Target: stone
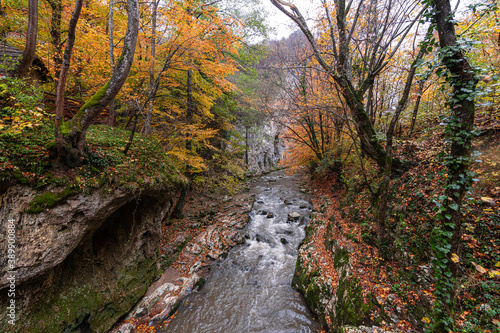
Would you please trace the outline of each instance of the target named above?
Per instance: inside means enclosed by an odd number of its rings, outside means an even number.
[[[127,323],[123,325],[115,332],[118,333],[134,333],[135,328],[131,323]]]
[[[489,205],[493,207],[496,206],[496,202],[493,198],[487,197],[481,197],[481,201],[484,203]]]
[[[186,246],[186,251],[192,254],[196,255],[200,254],[203,250],[203,249],[199,244],[195,243],[191,243]]]
[[[142,298],[148,287],[157,275],[158,249],[161,243],[161,225],[171,207],[170,199],[175,197],[178,185],[162,183],[140,188],[116,188],[111,191],[96,189],[85,194],[76,192],[53,207],[36,214],[25,214],[24,209],[40,194],[35,190],[22,185],[10,186],[1,196],[0,221],[15,220],[16,234],[16,263],[12,270],[16,272],[16,286],[27,294],[38,294],[38,298],[25,298],[16,310],[24,315],[17,318],[16,325],[26,331],[43,332],[48,326],[54,331],[70,330],[81,323],[81,304],[85,303],[85,312],[92,318],[97,316],[101,319],[92,323],[94,331],[106,332]],[[48,311],[43,305],[42,299],[66,311]],[[8,286],[7,275],[2,273],[0,277],[0,290]],[[65,188],[48,186],[45,192],[60,193]],[[7,242],[0,239],[0,253],[6,253]],[[7,256],[0,255],[0,267],[6,267]],[[0,223],[0,234],[6,235],[6,223]],[[5,317],[5,309],[0,309],[0,319]],[[44,281],[43,286],[36,281]]]
[[[276,216],[271,212],[269,212],[266,217],[269,218],[273,218]]]
[[[142,307],[140,308],[138,308],[135,312],[134,317],[138,318],[144,316],[148,314],[148,312],[146,308]]]
[[[300,189],[301,194],[302,193],[306,193],[308,191],[305,189]]]
[[[291,201],[287,199],[285,201],[284,199],[284,204],[288,205],[292,205],[292,201]]]
[[[136,307],[136,310],[133,312],[136,317],[138,311],[149,313],[150,311],[157,302],[164,294],[176,291],[179,287],[171,283],[165,283],[155,290],[149,295],[143,298]]]
[[[286,244],[288,244],[288,241],[284,238],[282,238],[280,239],[281,243],[285,245]]]
[[[301,214],[297,212],[293,212],[288,214],[288,221],[298,221],[301,215],[299,215]]]

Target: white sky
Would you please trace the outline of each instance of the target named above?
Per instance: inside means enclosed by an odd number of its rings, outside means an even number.
[[[270,34],[270,39],[280,39],[284,37],[288,37],[294,30],[298,29],[294,22],[279,10],[268,0],[261,0],[269,15],[268,19],[269,25],[275,29],[275,33]],[[306,18],[306,20],[318,4],[312,0],[287,0],[290,2],[295,4]],[[459,4],[459,11],[467,11],[467,5],[479,1],[477,0],[461,0]],[[451,4],[452,8],[456,8],[457,0],[451,0]]]

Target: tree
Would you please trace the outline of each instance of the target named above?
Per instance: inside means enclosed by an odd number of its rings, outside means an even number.
[[[55,129],[55,136],[58,137],[59,135],[59,129],[60,123],[63,118],[64,104],[64,94],[66,83],[67,74],[69,70],[71,57],[76,36],[75,37],[75,32],[78,20],[81,12],[83,1],[81,0],[76,0],[75,6],[69,25],[68,32],[68,36],[66,46],[62,62],[62,66],[60,70],[58,81],[56,88],[56,106]]]
[[[329,74],[336,83],[349,109],[353,119],[362,151],[384,169],[386,162],[386,153],[378,139],[369,116],[366,111],[364,103],[364,97],[366,93],[373,84],[375,79],[386,66],[400,46],[421,15],[415,15],[411,22],[404,19],[419,7],[418,1],[399,3],[391,1],[370,1],[369,5],[362,1],[357,2],[341,0],[337,1],[332,5],[325,0],[321,1],[324,12],[321,22],[323,30],[319,37],[315,37],[302,14],[296,6],[281,0],[271,0],[271,3],[293,20],[304,34],[312,47],[314,56],[319,66]],[[394,159],[393,164],[394,169],[399,169],[403,166],[398,159]],[[331,12],[336,13],[336,23],[332,20]],[[363,16],[364,24],[360,21]],[[352,5],[358,6],[355,10]]]
[[[98,91],[94,95],[88,102],[83,105],[75,116],[71,120],[61,123],[59,130],[60,135],[56,136],[56,143],[60,161],[71,167],[80,166],[85,156],[85,140],[86,132],[92,122],[119,92],[127,77],[133,61],[139,28],[139,17],[138,0],[127,0],[127,11],[128,12],[127,27],[122,52],[109,81]]]
[[[429,2],[432,9],[432,19],[438,33],[441,60],[448,73],[447,79],[452,89],[448,105],[451,111],[446,120],[447,126],[445,131],[450,149],[445,157],[448,174],[445,192],[438,207],[439,224],[434,227],[432,245],[435,254],[434,267],[436,282],[434,316],[435,321],[433,330],[437,332],[446,332],[454,330],[453,309],[455,295],[454,284],[458,269],[458,260],[452,260],[453,255],[459,255],[462,231],[462,216],[461,207],[465,193],[470,189],[472,182],[472,175],[469,168],[471,163],[471,147],[475,114],[475,91],[478,80],[474,69],[467,59],[465,50],[457,40],[454,17],[449,0],[434,0]]]
[[[37,39],[38,29],[38,0],[29,0],[28,17],[28,27],[27,29],[25,46],[22,57],[18,66],[16,70],[16,74],[19,78],[25,76],[28,72],[32,64],[35,57]]]

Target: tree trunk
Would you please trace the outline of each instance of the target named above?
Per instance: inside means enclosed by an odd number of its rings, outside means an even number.
[[[184,218],[183,209],[186,202],[187,195],[189,190],[189,183],[186,183],[183,187],[179,198],[171,214],[171,218],[175,218],[179,219]]]
[[[59,78],[60,73],[63,60],[62,57],[62,49],[61,32],[62,10],[62,0],[47,0],[50,6],[52,11],[51,16],[50,28],[51,42],[54,52],[53,58],[54,64],[56,88],[57,90],[57,85]]]
[[[436,280],[435,332],[446,332],[454,330],[453,325],[453,310],[455,295],[453,281],[455,280],[459,264],[450,259],[453,254],[459,255],[462,227],[462,219],[461,206],[465,194],[472,184],[472,179],[470,174],[472,133],[475,114],[474,92],[478,83],[474,71],[465,56],[465,52],[457,43],[453,15],[449,0],[432,0],[434,19],[437,27],[442,61],[449,73],[452,91],[449,103],[451,112],[445,132],[451,142],[451,146],[446,161],[448,168],[448,174],[441,216],[441,224],[433,232],[434,244],[435,256],[434,265]],[[444,271],[440,267],[446,265],[448,271]],[[447,272],[451,272],[452,276],[448,276]]]
[[[186,201],[186,197],[188,193],[190,185],[191,177],[190,167],[188,164],[186,173],[187,181],[183,188],[180,196],[174,209],[172,213],[172,217],[179,218],[183,218],[183,209]],[[187,72],[187,105],[186,122],[191,125],[194,112],[193,86],[193,72],[191,68]],[[186,149],[188,150],[188,154],[192,151],[192,141],[190,137],[186,141]]]
[[[114,11],[114,0],[110,0],[109,5],[108,31],[108,38],[109,50],[110,64],[111,72],[113,72],[115,64],[114,53],[114,41],[113,37],[114,31],[114,25],[113,21]],[[115,123],[115,102],[114,98],[109,104],[109,108],[108,125],[113,127]]]
[[[71,57],[72,52],[76,37],[75,34],[76,28],[81,11],[82,7],[83,0],[76,0],[75,7],[70,20],[69,24],[67,41],[64,53],[62,65],[56,90],[56,102],[55,133],[56,139],[59,135],[59,130],[60,122],[63,118],[64,106],[64,94],[66,82],[67,74],[69,70]]]
[[[109,81],[98,91],[94,95],[88,102],[83,105],[77,113],[70,121],[61,123],[60,128],[60,139],[56,141],[61,162],[65,161],[69,167],[76,167],[82,164],[85,157],[85,142],[86,132],[92,122],[115,97],[123,85],[128,75],[133,61],[139,28],[139,13],[137,0],[127,0],[127,9],[128,13],[127,28],[122,52],[115,69]]]
[[[155,89],[155,74],[154,70],[155,64],[155,59],[156,37],[157,13],[158,2],[155,0],[153,1],[152,16],[152,29],[151,34],[152,32],[151,49],[151,60],[149,73],[150,77],[150,92]],[[146,119],[144,127],[144,133],[149,134],[151,130],[152,114],[153,113],[154,99],[151,99],[149,102],[148,111],[146,115]]]
[[[416,120],[418,113],[421,99],[423,92],[423,83],[419,83],[419,88],[417,97],[413,111],[412,116],[410,128],[408,135],[408,137],[411,137],[412,134],[415,126]]]
[[[16,70],[16,77],[23,77],[27,75],[35,57],[37,39],[38,25],[38,0],[29,0],[28,25],[25,47],[22,57],[18,66]]]

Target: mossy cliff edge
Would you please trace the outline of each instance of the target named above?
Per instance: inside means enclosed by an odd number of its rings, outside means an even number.
[[[9,267],[6,255],[0,258],[0,331],[5,332],[107,332],[120,317],[129,311],[142,296],[158,274],[157,253],[161,238],[161,223],[170,208],[170,198],[174,197],[177,186],[156,184],[139,189],[118,188],[110,194],[99,189],[89,194],[73,194],[61,200],[56,206],[36,214],[28,213],[29,204],[37,195],[36,191],[21,185],[12,186],[0,196],[0,233],[6,235],[7,221],[13,221],[15,226],[16,254],[15,267]],[[16,326],[8,325],[7,306],[11,300],[7,296],[9,271],[14,271],[16,278]],[[7,253],[7,241],[4,237],[0,241],[0,252]]]
[[[342,332],[350,326],[374,325],[383,320],[378,315],[378,307],[371,296],[364,294],[357,278],[352,276],[349,261],[349,251],[338,244],[336,240],[332,238],[331,233],[332,223],[313,218],[306,228],[306,237],[300,246],[292,285],[302,292],[310,309],[317,317],[320,323],[330,332]],[[323,243],[318,240],[327,239]],[[327,255],[320,255],[326,251]]]

